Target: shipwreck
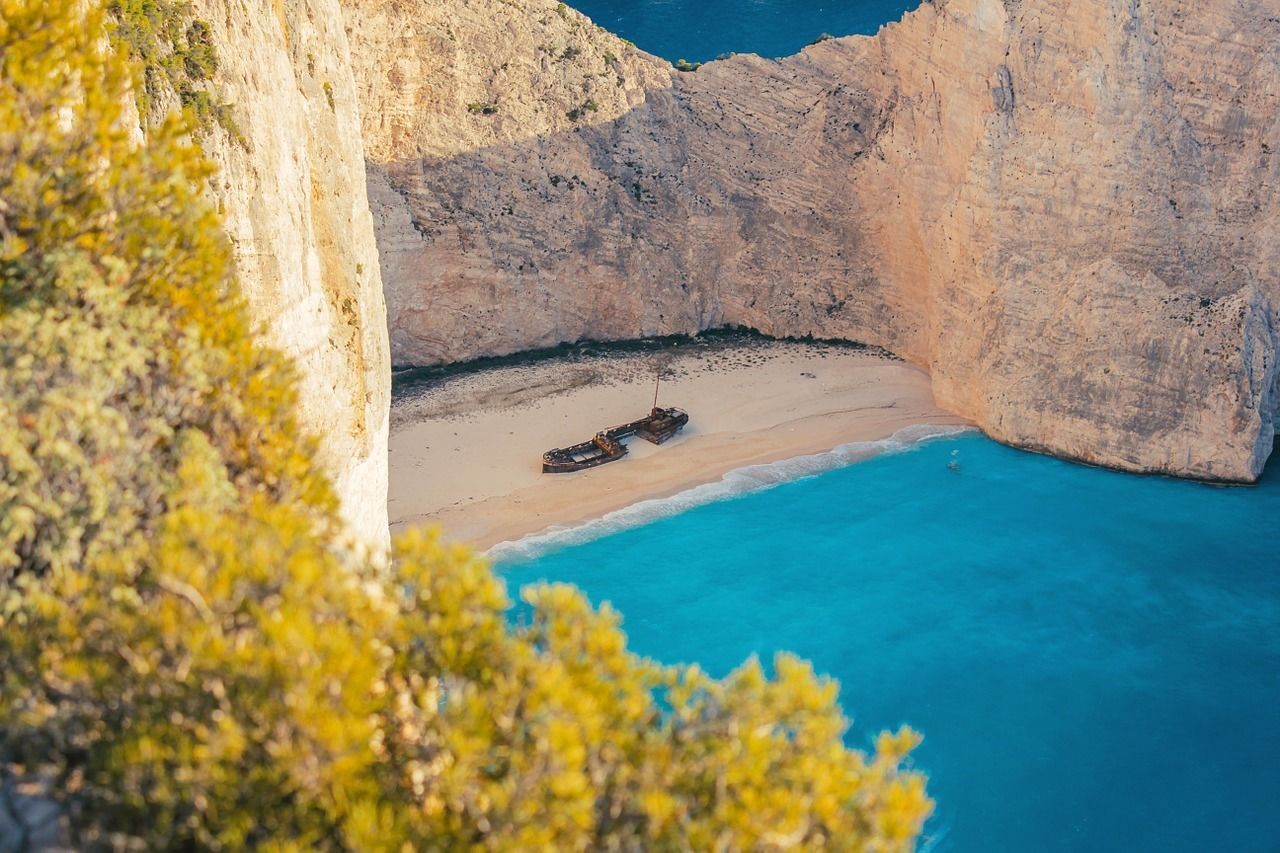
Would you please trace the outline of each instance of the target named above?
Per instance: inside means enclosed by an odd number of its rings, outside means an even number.
[[[622,439],[636,436],[655,444],[663,444],[677,434],[689,422],[689,415],[681,409],[672,407],[661,407],[657,406],[659,378],[655,384],[654,403],[650,413],[644,418],[598,432],[592,439],[569,447],[552,449],[542,455],[542,469],[544,473],[570,473],[591,468],[620,459],[629,452]]]
[[[565,448],[557,448],[543,453],[543,473],[569,473],[587,469],[620,459],[627,454],[628,450],[621,440],[635,435],[654,444],[662,444],[674,436],[688,423],[689,415],[679,408],[661,408],[655,406],[647,416],[635,421],[598,432],[591,440]]]

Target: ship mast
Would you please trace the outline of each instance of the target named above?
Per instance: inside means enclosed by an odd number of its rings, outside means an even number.
[[[656,375],[655,382],[655,388],[654,399],[652,408],[656,411],[657,407],[659,389],[661,374],[661,370],[659,370]]]

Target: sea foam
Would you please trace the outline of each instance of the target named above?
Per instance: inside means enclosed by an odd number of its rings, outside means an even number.
[[[559,548],[581,544],[687,511],[698,506],[814,476],[876,456],[907,451],[923,442],[975,431],[973,427],[944,425],[918,424],[906,427],[883,439],[848,443],[821,453],[794,457],[770,463],[749,466],[728,472],[720,480],[700,485],[668,497],[644,500],[578,525],[568,526],[557,525],[519,539],[496,544],[485,553],[493,563],[530,561]]]

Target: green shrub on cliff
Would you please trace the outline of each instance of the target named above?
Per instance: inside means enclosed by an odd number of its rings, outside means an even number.
[[[234,138],[241,139],[241,132],[235,122],[231,106],[216,99],[205,87],[218,68],[218,59],[209,24],[195,18],[189,3],[178,0],[109,0],[107,7],[114,25],[114,39],[135,59],[139,73],[133,91],[141,114],[145,119],[160,118],[152,114],[163,108],[159,103],[168,91],[173,93],[182,107],[191,111],[197,132],[205,132],[218,125]]]
[[[481,561],[424,533],[401,538],[388,568],[345,545],[331,490],[296,433],[292,372],[281,356],[256,344],[216,217],[200,198],[208,167],[174,120],[155,128],[142,148],[132,142],[120,114],[132,69],[101,50],[102,11],[77,0],[0,0],[0,796],[29,783],[61,802],[75,843],[165,849],[727,849],[799,847],[890,851],[910,848],[930,808],[921,777],[900,767],[917,738],[909,732],[882,736],[870,757],[844,747],[835,686],[792,657],[779,658],[773,679],[752,662],[722,681],[690,668],[664,668],[628,653],[617,615],[561,585],[531,590],[529,624],[509,626],[503,588]]]

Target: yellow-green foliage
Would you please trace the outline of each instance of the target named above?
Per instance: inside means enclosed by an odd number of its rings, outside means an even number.
[[[917,738],[909,732],[882,736],[872,757],[844,748],[835,686],[792,657],[779,658],[771,679],[753,662],[721,681],[690,668],[663,668],[629,653],[615,612],[591,609],[577,591],[559,585],[532,590],[529,624],[511,627],[503,588],[481,561],[422,532],[399,540],[390,568],[372,563],[344,546],[331,492],[296,435],[292,375],[280,356],[255,344],[217,221],[199,195],[208,168],[172,121],[137,148],[120,123],[130,68],[102,50],[102,11],[79,0],[0,0],[0,795],[16,779],[31,780],[63,803],[74,839],[84,844],[156,848],[673,850],[819,848],[880,851],[909,849],[931,807],[921,777],[900,768]]]
[[[842,745],[845,722],[837,708],[835,683],[815,677],[807,663],[780,655],[772,681],[751,661],[724,680],[713,680],[694,667],[662,667],[628,653],[617,615],[606,607],[594,612],[572,586],[554,585],[525,591],[534,613],[527,625],[511,632],[503,625],[503,588],[481,564],[441,549],[432,537],[416,535],[399,542],[400,607],[405,616],[394,643],[399,652],[389,680],[395,700],[380,749],[410,807],[381,816],[418,846],[477,846],[505,850],[563,849],[682,850],[810,849],[909,850],[930,807],[921,776],[900,771],[901,761],[919,740],[911,731],[882,735],[871,759]]]
[[[218,60],[209,24],[195,18],[189,3],[181,0],[110,0],[107,7],[114,25],[114,37],[117,43],[136,60],[140,75],[134,90],[141,114],[149,119],[156,110],[157,101],[171,91],[182,107],[192,112],[196,131],[207,131],[216,122],[235,138],[241,138],[229,105],[216,100],[204,85],[218,68]]]
[[[80,564],[98,553],[132,546],[135,533],[163,510],[163,491],[176,468],[178,438],[192,430],[206,433],[242,493],[264,490],[275,499],[329,502],[327,485],[311,468],[306,447],[296,441],[291,373],[282,357],[255,346],[245,311],[229,279],[230,255],[219,221],[199,195],[209,169],[197,150],[184,142],[176,120],[154,129],[147,149],[137,151],[121,118],[129,68],[101,50],[102,14],[74,13],[71,0],[43,2],[0,2],[0,128],[0,405],[0,450],[5,462],[0,474],[0,573]]]

